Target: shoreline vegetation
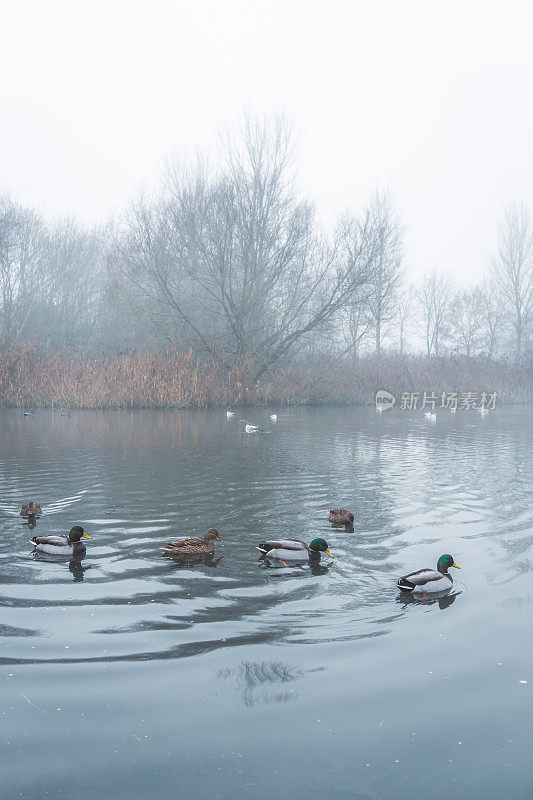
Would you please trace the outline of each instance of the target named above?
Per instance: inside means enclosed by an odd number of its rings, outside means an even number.
[[[362,356],[356,359],[319,357],[293,362],[290,367],[277,369],[260,381],[253,383],[251,366],[244,361],[232,367],[221,366],[220,360],[200,358],[191,351],[171,350],[163,352],[107,354],[94,357],[82,351],[66,351],[45,355],[35,347],[20,345],[15,347],[0,349],[0,408],[21,408],[109,409],[118,408],[220,408],[260,406],[331,405],[339,404],[363,405],[373,403],[376,389],[385,389],[395,395],[399,406],[402,392],[420,392],[419,409],[424,391],[436,393],[438,409],[442,392],[498,393],[497,404],[526,404],[531,393],[532,357],[520,361],[451,355],[439,357],[432,356],[388,354]]]
[[[300,193],[292,130],[284,117],[255,118],[246,114],[239,129],[228,135],[214,159],[205,154],[190,162],[177,158],[169,162],[153,191],[141,193],[125,210],[95,229],[71,218],[51,221],[7,195],[0,195],[0,407],[153,408],[278,407],[288,405],[373,404],[378,388],[391,392],[400,408],[406,408],[404,393],[418,393],[418,408],[424,407],[424,391],[442,408],[442,394],[457,393],[458,409],[476,407],[466,393],[488,398],[497,393],[497,403],[525,403],[533,348],[533,226],[527,205],[519,201],[506,207],[499,229],[497,249],[479,285],[459,287],[448,272],[431,266],[417,286],[411,285],[404,251],[406,232],[391,191],[378,189],[359,208],[342,210],[333,224],[323,225],[314,202]]]

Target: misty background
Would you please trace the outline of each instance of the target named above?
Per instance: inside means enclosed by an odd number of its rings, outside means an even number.
[[[86,3],[24,3],[3,8],[0,232],[1,331],[4,344],[27,343],[48,349],[85,347],[94,352],[183,347],[235,363],[244,356],[252,360],[255,377],[296,355],[334,354],[352,356],[374,352],[521,356],[530,349],[532,296],[531,161],[531,57],[528,35],[533,14],[528,3],[500,4],[469,2],[429,8],[426,3],[328,4],[327,16],[321,3],[231,2]]]

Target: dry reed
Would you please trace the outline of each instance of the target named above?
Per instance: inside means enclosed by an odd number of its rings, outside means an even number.
[[[246,361],[227,370],[214,360],[200,359],[192,353],[175,350],[162,353],[145,353],[109,354],[96,357],[80,352],[67,351],[46,355],[35,348],[21,345],[10,349],[0,348],[0,407],[131,408],[195,408],[261,405],[304,405],[334,403],[370,403],[377,388],[384,388],[399,396],[401,392],[446,391],[499,392],[499,402],[525,403],[530,393],[531,359],[518,363],[504,359],[492,360],[481,358],[402,356],[365,357],[354,361],[328,358],[277,370],[267,381],[254,385]]]

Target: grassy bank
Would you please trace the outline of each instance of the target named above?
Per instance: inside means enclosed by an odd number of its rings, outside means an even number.
[[[491,360],[479,358],[403,356],[366,357],[356,360],[318,359],[278,371],[259,385],[253,387],[245,362],[228,371],[216,362],[199,359],[191,353],[176,351],[143,354],[131,353],[90,357],[83,353],[63,352],[45,356],[33,347],[0,348],[0,407],[141,408],[196,408],[262,405],[305,405],[331,403],[370,403],[377,388],[386,388],[398,397],[403,392],[494,392],[500,393],[498,402],[525,403],[531,392],[531,359],[517,364],[507,360]]]

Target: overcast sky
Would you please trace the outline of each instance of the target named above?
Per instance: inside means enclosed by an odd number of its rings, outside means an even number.
[[[452,271],[463,284],[481,277],[496,242],[497,225],[505,202],[520,198],[533,207],[533,49],[531,45],[533,2],[432,0],[284,0],[173,0],[121,0],[1,2],[0,50],[0,188],[52,216],[70,213],[93,223],[121,210],[142,187],[152,185],[170,154],[214,147],[222,124],[234,124],[247,105],[260,112],[287,111],[299,135],[298,156],[302,185],[317,204],[326,225],[345,207],[360,208],[377,184],[392,189],[406,226],[407,255],[414,280],[434,266]]]

